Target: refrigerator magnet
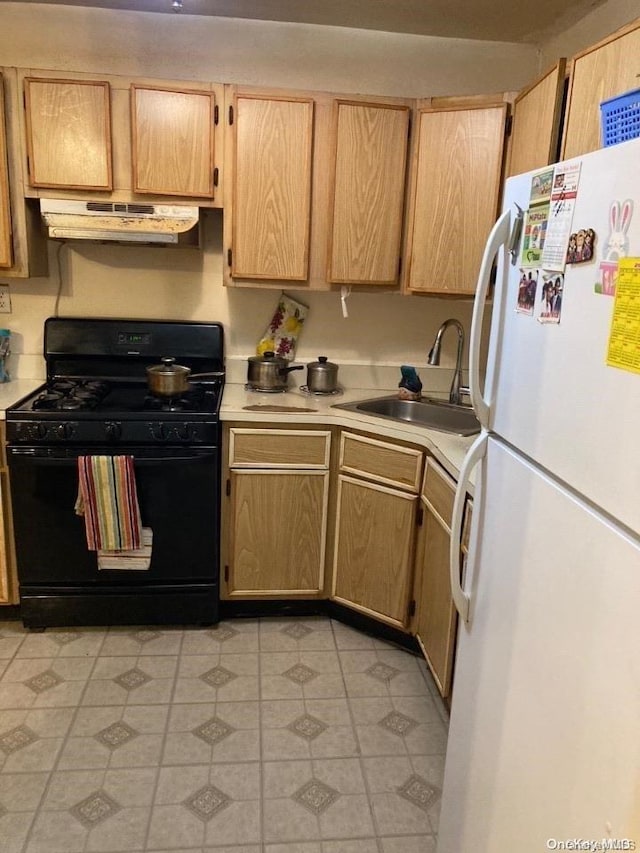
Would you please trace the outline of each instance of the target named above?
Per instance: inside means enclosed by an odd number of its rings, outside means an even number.
[[[540,270],[527,270],[520,267],[520,275],[517,299],[516,312],[530,316],[533,316],[534,312],[538,279]]]
[[[633,203],[632,199],[627,199],[622,203],[618,200],[613,200],[610,205],[609,216],[610,232],[602,248],[601,261],[599,266],[600,280],[593,286],[596,293],[608,296],[615,296],[619,260],[628,255],[629,247],[628,231],[633,214]]]
[[[538,301],[537,320],[543,324],[559,324],[561,315],[563,290],[564,286],[564,275],[561,273],[543,273],[540,297]]]
[[[594,255],[596,236],[594,229],[593,228],[582,229],[570,235],[566,260],[566,264],[577,264],[593,260]]]

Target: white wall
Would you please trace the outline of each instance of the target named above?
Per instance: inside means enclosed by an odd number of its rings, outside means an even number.
[[[17,3],[0,3],[0,64],[11,66],[204,80],[346,92],[404,96],[475,93],[517,89],[536,76],[538,60],[534,46],[435,38],[326,27]],[[201,253],[146,248],[91,246],[61,249],[63,284],[59,304],[59,314],[213,320],[223,321],[227,329],[228,354],[249,355],[271,316],[278,295],[275,291],[227,290],[222,285],[221,213],[207,214],[206,245]],[[313,360],[320,352],[339,362],[425,364],[426,353],[441,320],[456,315],[468,326],[471,303],[377,293],[356,293],[349,299],[350,318],[343,320],[337,294],[315,293],[301,295],[311,309],[298,349],[300,360]],[[43,320],[54,312],[57,290],[56,245],[50,245],[51,275],[45,279],[11,282],[13,314],[5,319],[14,334],[13,350],[26,355],[13,361],[22,376],[41,370]],[[450,363],[456,349],[453,335],[443,354],[443,364]]]

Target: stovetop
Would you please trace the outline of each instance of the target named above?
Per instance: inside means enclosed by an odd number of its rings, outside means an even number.
[[[184,415],[208,417],[217,416],[222,388],[222,381],[193,383],[187,392],[176,397],[162,398],[150,393],[146,384],[125,384],[89,378],[65,378],[52,379],[11,409],[12,415],[31,415],[38,418],[71,419],[109,418],[128,419],[142,418],[169,419]]]
[[[34,393],[7,410],[7,439],[10,445],[40,445],[72,443],[76,445],[178,443],[211,445],[219,443],[219,412],[224,381],[224,339],[221,323],[211,323],[55,317],[45,321],[44,354],[47,367],[47,382]],[[194,373],[213,373],[215,378],[191,382],[188,392],[173,398],[160,398],[149,393],[146,369],[170,355]]]

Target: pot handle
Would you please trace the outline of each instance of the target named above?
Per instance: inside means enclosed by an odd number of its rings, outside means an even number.
[[[292,371],[301,370],[302,370],[304,366],[302,365],[298,365],[279,369],[279,374],[283,376],[286,375]]]

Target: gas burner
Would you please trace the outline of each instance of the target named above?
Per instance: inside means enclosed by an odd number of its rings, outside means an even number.
[[[58,392],[62,394],[68,393],[76,387],[77,383],[71,380],[54,380],[49,386],[50,391]]]
[[[41,394],[33,403],[33,410],[46,409],[55,409],[63,398],[63,394],[59,392],[48,391]]]
[[[190,412],[203,410],[206,393],[204,386],[200,385],[194,385],[186,392],[176,397],[166,398],[159,397],[152,394],[146,395],[143,404],[143,408],[150,411],[169,412]]]
[[[75,411],[90,408],[92,408],[87,401],[73,397],[68,397],[61,400],[57,407],[59,410],[68,411]]]

